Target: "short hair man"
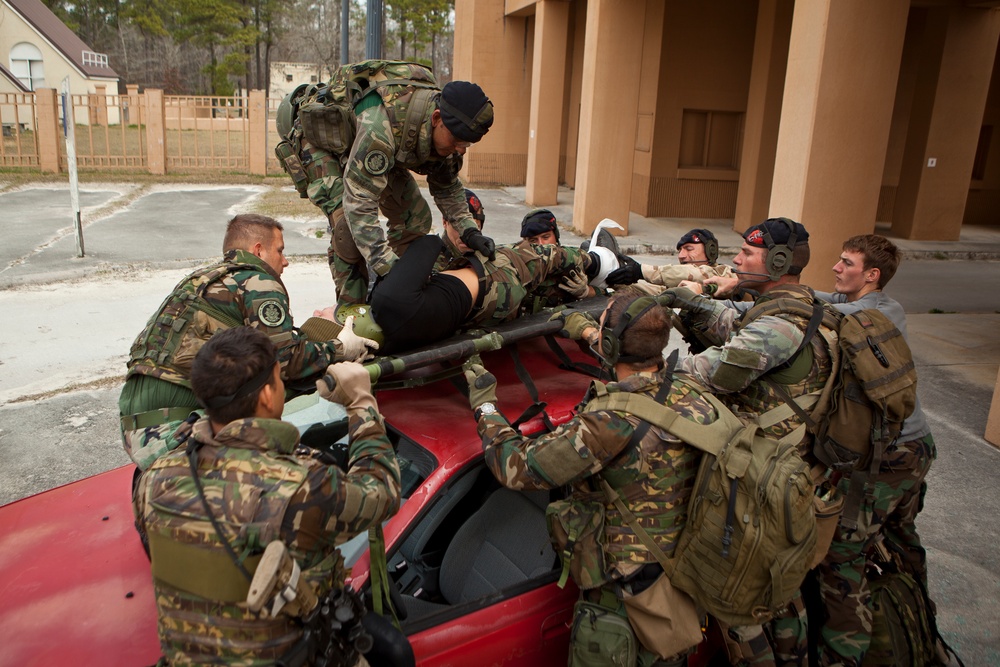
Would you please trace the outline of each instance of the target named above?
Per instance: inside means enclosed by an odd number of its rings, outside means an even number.
[[[494,242],[479,231],[466,207],[463,184],[458,176],[466,150],[485,136],[493,122],[493,105],[478,85],[467,81],[451,81],[438,91],[436,83],[424,67],[408,63],[389,63],[394,67],[408,67],[412,77],[422,79],[419,87],[434,92],[425,105],[414,100],[425,100],[418,88],[407,94],[380,94],[381,88],[364,95],[351,110],[357,122],[353,142],[339,153],[313,144],[303,134],[301,119],[296,119],[287,138],[298,153],[305,174],[295,185],[328,216],[332,238],[328,254],[332,276],[336,284],[338,304],[365,303],[368,291],[369,267],[383,278],[412,241],[430,232],[432,224],[431,212],[410,171],[425,174],[430,193],[447,221],[454,226],[465,243],[488,256],[494,252]],[[367,61],[344,66],[330,84],[330,97],[345,96],[345,88],[360,73],[374,79],[385,61]],[[379,210],[388,217],[388,234],[383,232],[379,219]]]
[[[894,444],[889,447],[873,480],[870,522],[849,533],[839,526],[826,558],[818,567],[821,595],[829,617],[819,633],[820,665],[861,666],[870,643],[872,611],[865,567],[867,549],[880,535],[892,545],[910,574],[927,586],[926,555],[916,530],[915,519],[922,506],[927,487],[925,477],[936,455],[935,443],[918,398],[911,416],[905,420]],[[895,274],[901,259],[900,249],[883,236],[867,234],[852,237],[845,241],[839,260],[833,268],[836,293],[817,292],[817,297],[827,300],[845,314],[864,309],[878,309],[906,336],[906,317],[902,306],[882,291]],[[841,481],[841,490],[847,494],[849,477]]]
[[[180,427],[187,446],[159,457],[141,477],[133,500],[137,523],[148,534],[161,648],[168,664],[231,664],[248,660],[278,664],[309,640],[298,615],[252,610],[246,603],[252,576],[263,551],[273,541],[281,542],[301,569],[304,582],[320,598],[343,587],[346,574],[335,545],[385,520],[399,508],[400,476],[397,460],[378,412],[367,371],[357,363],[332,364],[326,371],[337,383],[332,393],[321,380],[321,391],[347,409],[352,439],[347,473],[319,458],[314,451],[298,447],[299,435],[296,426],[280,420],[284,404],[284,389],[277,351],[268,336],[258,329],[240,326],[217,333],[196,353],[191,372],[192,391],[206,407],[206,416]]]
[[[185,417],[199,405],[191,388],[190,372],[193,358],[202,345],[220,330],[243,325],[258,328],[275,341],[284,381],[311,381],[336,361],[361,359],[378,346],[375,342],[354,335],[352,320],[331,340],[313,341],[293,325],[288,296],[280,277],[288,262],[284,255],[283,227],[278,221],[260,214],[239,214],[229,221],[223,243],[223,260],[193,272],[180,281],[151,318],[132,344],[125,383],[119,401],[125,450],[142,469],[157,455],[177,444],[170,434]]]
[[[711,278],[731,278],[735,275],[732,268],[718,264],[718,242],[715,236],[709,229],[691,229],[679,239],[676,246],[679,264],[663,265],[650,265],[633,262],[625,262],[615,271],[608,276],[607,281],[610,285],[631,284],[644,280],[652,284],[667,287],[677,287],[683,282],[700,284]]]
[[[607,295],[607,288],[590,286],[588,277],[579,271],[568,275],[546,279],[532,290],[522,303],[521,314],[530,314],[538,312],[544,308],[554,307],[580,299],[600,295]],[[552,245],[561,246],[560,233],[556,216],[549,209],[535,209],[524,216],[521,223],[520,236],[534,245]]]
[[[704,339],[715,344],[704,351],[681,359],[677,372],[687,374],[716,394],[727,394],[736,411],[757,414],[785,405],[784,394],[794,399],[821,390],[832,372],[830,352],[822,335],[806,338],[811,318],[783,310],[759,317],[741,316],[741,311],[726,302],[705,298],[683,287],[666,290],[676,296],[672,306],[686,311],[691,324]],[[740,252],[734,259],[735,271],[741,285],[754,290],[759,294],[754,304],[798,302],[812,309],[815,317],[822,316],[822,309],[811,288],[799,283],[800,273],[809,261],[809,235],[803,225],[785,218],[770,218],[746,230]],[[789,615],[774,621],[774,656],[761,638],[761,626],[732,628],[742,641],[748,662],[776,659],[796,663],[806,654],[807,630],[805,612],[800,595],[789,606]],[[789,417],[769,426],[764,432],[780,439],[800,428],[803,434],[799,450],[807,457],[804,422],[793,412]]]
[[[496,403],[496,378],[480,364],[467,364],[465,373],[470,389],[470,399],[489,468],[505,487],[526,491],[570,486],[570,499],[591,500],[603,480],[611,485],[667,557],[673,553],[687,516],[687,507],[701,455],[697,450],[657,427],[641,427],[638,416],[616,411],[581,408],[576,416],[551,433],[528,438],[511,426]],[[624,319],[629,323],[617,332],[622,356],[603,360],[612,366],[616,380],[608,389],[649,396],[695,422],[705,424],[715,421],[715,409],[690,385],[674,379],[665,367],[662,351],[668,342],[670,327],[669,311],[656,305],[624,318],[640,299],[651,300],[635,287],[615,291],[599,324],[605,332],[615,330]],[[654,583],[663,571],[654,553],[636,538],[626,517],[601,494],[600,502],[606,506],[601,543],[609,558],[605,569],[586,568],[595,581],[580,582],[584,599],[624,618],[623,591],[636,595]],[[601,334],[586,316],[574,310],[565,318],[565,335],[577,339],[599,340]],[[685,654],[659,655],[649,646],[642,646],[638,664],[685,665]],[[600,647],[583,646],[576,648],[611,665],[613,656],[594,654]],[[603,562],[598,553],[581,555],[580,562]]]

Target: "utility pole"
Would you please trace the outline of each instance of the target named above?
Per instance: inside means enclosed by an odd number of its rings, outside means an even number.
[[[349,28],[351,0],[342,0],[341,15],[341,65],[345,65],[349,63],[349,46],[350,32]]]
[[[366,44],[366,59],[381,59],[383,56],[382,33],[383,18],[383,4],[382,0],[367,0]]]

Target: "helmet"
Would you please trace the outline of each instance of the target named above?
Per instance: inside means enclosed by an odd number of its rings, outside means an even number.
[[[280,137],[284,139],[288,138],[292,131],[295,118],[297,114],[297,106],[298,98],[310,84],[302,84],[297,87],[283,99],[279,105],[276,116],[276,129]]]
[[[384,342],[384,335],[381,328],[372,317],[371,308],[368,304],[344,304],[336,307],[335,316],[337,322],[343,325],[348,317],[354,316],[354,333],[360,336],[374,340],[381,346]]]

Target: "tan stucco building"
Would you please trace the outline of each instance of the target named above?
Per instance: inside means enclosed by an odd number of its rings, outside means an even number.
[[[454,78],[477,81],[496,104],[495,127],[467,156],[467,176],[472,183],[525,184],[529,205],[554,205],[561,182],[575,188],[573,224],[587,233],[605,216],[626,223],[630,211],[649,217],[732,218],[738,232],[772,214],[803,221],[814,237],[812,269],[825,283],[844,237],[873,230],[877,221],[891,222],[893,235],[913,239],[957,240],[962,224],[1000,224],[1000,149],[992,149],[993,128],[1000,119],[1000,78],[994,68],[1000,31],[1000,1],[956,0],[456,0]]]

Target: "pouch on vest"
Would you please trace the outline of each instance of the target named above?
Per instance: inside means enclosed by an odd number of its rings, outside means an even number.
[[[605,667],[609,665],[633,667],[637,664],[637,641],[629,621],[608,608],[581,599],[575,604],[570,641],[569,667]]]
[[[287,140],[281,140],[275,147],[275,154],[286,173],[292,178],[294,186],[301,198],[308,198],[307,189],[309,179],[297,151],[291,142]]]
[[[600,586],[607,581],[606,557],[603,543],[604,539],[605,505],[600,500],[583,500],[573,497],[550,503],[546,510],[546,520],[551,541],[561,560],[562,572],[558,585],[563,588],[570,574],[579,588],[585,590]]]
[[[702,616],[697,610],[691,596],[673,586],[665,573],[661,573],[653,584],[636,595],[625,594],[623,601],[628,619],[641,645],[665,660],[700,643],[703,638],[701,623]]]
[[[322,91],[300,104],[298,114],[304,138],[315,146],[338,156],[349,152],[354,140],[356,128],[354,114],[349,106],[327,103],[324,96],[326,89],[320,89]]]

